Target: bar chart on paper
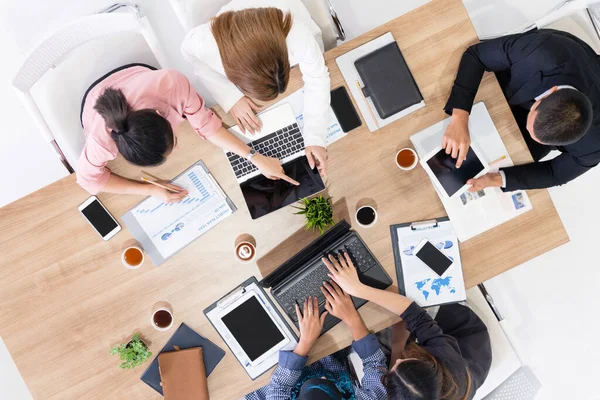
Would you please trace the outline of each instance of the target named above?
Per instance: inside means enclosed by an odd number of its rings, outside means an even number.
[[[225,195],[219,186],[202,164],[196,164],[178,177],[172,183],[186,189],[189,193],[187,197],[177,203],[166,203],[156,198],[147,199],[130,211],[132,215],[163,259],[167,258],[213,227],[219,222],[233,213],[234,209],[230,206]]]

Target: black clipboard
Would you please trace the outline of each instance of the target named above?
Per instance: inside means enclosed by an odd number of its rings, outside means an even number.
[[[430,220],[399,224],[391,225],[390,228],[392,241],[392,245],[398,288],[399,293],[405,296],[406,294],[402,264],[400,254],[401,249],[398,246],[398,239],[397,229],[400,228],[411,227],[412,230],[434,229],[439,227],[439,223],[449,221],[448,216]]]
[[[280,312],[262,286],[258,281],[255,276],[252,276],[205,309],[203,311],[204,315],[214,328],[227,346],[230,352],[234,353],[226,339],[224,338],[211,320],[207,315],[211,311],[218,307],[220,302],[229,297],[236,292],[241,291],[240,293],[244,293],[245,288],[254,282],[270,305],[272,310],[277,314],[296,342],[298,342],[299,338],[286,319]],[[268,369],[254,378],[251,377],[252,381],[263,375]],[[242,364],[244,371],[248,372]]]

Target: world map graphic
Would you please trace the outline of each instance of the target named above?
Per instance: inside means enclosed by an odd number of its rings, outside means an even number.
[[[434,278],[436,279],[428,278],[414,283],[416,287],[423,295],[425,300],[429,299],[430,295],[434,294],[438,296],[445,291],[447,291],[450,293],[456,293],[456,289],[452,283],[452,276],[448,276],[444,278]]]

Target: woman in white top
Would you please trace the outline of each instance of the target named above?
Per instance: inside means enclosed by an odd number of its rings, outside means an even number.
[[[274,99],[287,88],[291,66],[298,64],[304,79],[304,126],[303,131],[306,154],[311,168],[318,167],[321,175],[325,175],[327,156],[325,145],[327,130],[327,118],[330,100],[330,82],[328,70],[324,62],[321,32],[300,0],[233,0],[221,9],[211,22],[192,29],[187,35],[182,45],[183,56],[194,66],[196,74],[224,110],[231,113],[240,128],[254,133],[262,124],[255,114],[260,108],[252,100],[268,101]]]

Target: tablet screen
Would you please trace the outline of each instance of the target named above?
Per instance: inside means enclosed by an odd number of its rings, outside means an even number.
[[[284,339],[284,337],[266,311],[255,296],[251,296],[250,298],[233,310],[221,318],[222,321],[251,360],[252,361],[257,359]]]
[[[463,163],[460,168],[456,168],[456,159],[449,155],[442,149],[427,161],[428,165],[449,197],[453,195],[461,189],[465,185],[468,180],[473,178],[483,171],[485,167],[470,146],[466,159]]]

